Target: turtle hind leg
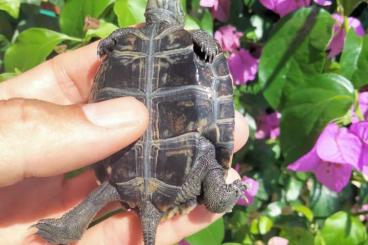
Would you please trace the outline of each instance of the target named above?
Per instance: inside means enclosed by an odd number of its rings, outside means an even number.
[[[56,219],[43,219],[33,226],[39,230],[35,233],[51,244],[67,244],[80,239],[82,235],[98,211],[108,203],[112,201],[119,200],[120,198],[114,186],[111,185],[107,182],[104,183],[92,192],[84,201],[60,218]]]
[[[142,229],[144,242],[144,245],[155,245],[155,239],[158,225],[159,225],[161,218],[164,215],[148,200],[144,200],[139,208],[139,214],[141,222]]]
[[[233,207],[237,202],[244,194],[243,193],[246,187],[242,184],[240,180],[236,180],[232,183],[228,184],[225,182],[223,169],[215,169],[210,171],[205,178],[203,184],[203,202],[207,208],[210,212],[221,213],[231,211]]]
[[[101,57],[107,55],[112,52],[118,41],[120,39],[129,34],[137,32],[136,31],[136,29],[132,28],[125,28],[121,29],[118,29],[112,33],[106,38],[100,41],[99,45],[98,43],[97,54]]]
[[[202,186],[203,199],[201,200],[205,205],[210,212],[221,213],[231,211],[233,207],[242,196],[246,186],[242,184],[240,180],[236,180],[228,185],[225,181],[225,171],[224,167],[219,164],[216,159],[215,152],[215,148],[210,142],[207,153],[200,158],[202,163],[206,168],[207,172],[203,179]]]

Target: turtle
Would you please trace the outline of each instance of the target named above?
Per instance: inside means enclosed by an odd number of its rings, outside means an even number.
[[[233,150],[234,113],[232,80],[224,53],[214,38],[203,30],[184,30],[184,14],[180,0],[148,0],[145,12],[145,23],[134,27],[118,29],[99,43],[97,53],[103,60],[96,74],[90,98],[93,103],[123,96],[133,96],[145,104],[149,113],[149,125],[143,136],[133,144],[94,165],[97,178],[100,184],[84,201],[60,218],[40,220],[36,225],[38,235],[52,244],[66,244],[80,239],[97,212],[109,202],[120,201],[123,207],[136,211],[140,219],[145,245],[154,245],[157,227],[162,220],[172,215],[184,212],[197,204],[204,204],[210,212],[220,213],[230,211],[243,194],[245,187],[239,179],[229,184],[225,182],[226,174],[231,165]]]

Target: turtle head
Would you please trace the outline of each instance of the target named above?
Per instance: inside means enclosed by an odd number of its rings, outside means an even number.
[[[182,7],[181,0],[148,0],[148,1],[145,14],[147,23],[148,22],[161,22],[163,21],[168,22],[174,24],[178,24],[183,25],[184,23],[184,13]]]

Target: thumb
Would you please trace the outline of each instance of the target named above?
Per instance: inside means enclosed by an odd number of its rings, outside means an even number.
[[[148,114],[145,106],[134,98],[125,97],[92,104],[63,106],[36,100],[14,99],[0,102],[0,186],[9,185],[21,180],[26,177],[45,177],[64,173],[93,163],[103,159],[136,141],[143,133],[148,123]]]

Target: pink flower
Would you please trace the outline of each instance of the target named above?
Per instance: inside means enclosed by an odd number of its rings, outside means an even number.
[[[355,135],[349,132],[347,128],[340,128],[335,124],[329,124],[322,132],[312,150],[300,158],[295,162],[289,165],[288,169],[296,171],[307,172],[313,172],[318,180],[328,188],[336,192],[340,192],[349,182],[351,173],[353,168],[360,169],[360,156],[362,148],[362,144],[359,138]]]
[[[359,94],[358,101],[359,110],[364,120],[368,120],[368,92],[363,92]],[[361,119],[356,113],[356,109],[354,105],[352,107],[352,114],[353,112],[352,119],[352,123],[356,123],[362,120]]]
[[[329,46],[330,54],[329,52],[329,57],[334,57],[339,54],[342,50],[344,45],[346,33],[344,26],[344,16],[342,16],[338,14],[332,14],[333,18],[335,19],[336,23],[333,28],[334,35],[333,36],[330,42]],[[366,35],[365,34],[364,28],[359,20],[353,17],[349,17],[347,20],[349,28],[353,28],[357,35],[362,36]]]
[[[306,7],[310,5],[311,1],[312,0],[260,0],[261,4],[268,9],[276,13],[282,17],[287,15],[292,12],[302,7]],[[323,6],[327,6],[332,4],[332,2],[327,0],[314,0],[315,3]]]
[[[363,121],[365,122],[360,122],[352,124],[350,127],[350,132],[357,136],[361,141],[362,145],[361,154],[359,160],[359,165],[358,163],[359,168],[364,174],[368,175],[368,121]]]
[[[281,117],[281,114],[278,112],[274,112],[269,114],[265,114],[260,117],[257,131],[255,135],[256,139],[265,139],[269,138],[274,139],[278,138],[280,134],[280,130],[279,126]]]
[[[289,243],[290,242],[286,239],[281,237],[275,237],[277,236],[273,237],[268,241],[267,245],[288,245]]]
[[[259,185],[257,181],[251,178],[244,176],[242,179],[242,183],[246,185],[247,187],[247,188],[244,192],[244,194],[246,198],[246,200],[244,199],[240,199],[237,204],[243,206],[248,206],[253,203],[255,197],[258,191],[259,187]]]
[[[218,20],[224,22],[228,20],[230,13],[230,4],[231,4],[230,0],[201,0],[200,2],[200,6],[205,7],[211,8],[212,15]]]
[[[217,40],[224,51],[235,52],[240,46],[240,39],[243,35],[243,33],[241,32],[237,32],[236,28],[234,26],[228,25],[220,28],[219,29],[219,30],[215,32],[215,39]]]
[[[314,0],[315,3],[320,5],[323,6],[328,6],[332,5],[332,2],[328,0]]]
[[[234,80],[234,83],[237,85],[245,84],[249,81],[251,81],[255,79],[258,71],[258,59],[255,58],[251,56],[249,52],[244,49],[240,49],[240,51],[236,53],[232,53],[229,59],[228,60],[229,68]]]

